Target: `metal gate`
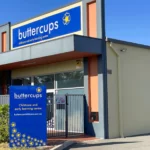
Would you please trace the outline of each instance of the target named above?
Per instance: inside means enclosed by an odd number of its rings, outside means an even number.
[[[66,137],[79,135],[84,134],[84,95],[54,95],[53,97],[49,98],[48,97],[47,106],[47,136],[50,137],[57,137],[61,136]]]
[[[9,104],[9,95],[0,95],[0,105]]]

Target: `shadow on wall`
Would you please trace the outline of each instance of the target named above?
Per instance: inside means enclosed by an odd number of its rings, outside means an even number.
[[[85,106],[84,111],[84,133],[87,135],[95,137],[96,136],[93,126],[93,124],[89,122],[89,108],[86,98],[86,96],[84,96],[84,108]]]

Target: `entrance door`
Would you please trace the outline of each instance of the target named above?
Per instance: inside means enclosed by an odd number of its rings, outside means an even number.
[[[55,96],[55,90],[47,90],[47,129],[53,129],[54,128],[55,116],[54,118],[55,114],[55,110],[54,112],[55,108],[54,102]]]

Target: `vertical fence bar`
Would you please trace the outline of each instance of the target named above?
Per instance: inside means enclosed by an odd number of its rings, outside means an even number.
[[[82,102],[83,106],[82,105],[83,110],[82,114],[83,116],[83,133],[85,133],[85,112],[86,102],[86,98],[84,94],[83,96],[83,104]]]
[[[68,95],[66,95],[66,110],[65,123],[65,136],[67,139],[68,135]]]

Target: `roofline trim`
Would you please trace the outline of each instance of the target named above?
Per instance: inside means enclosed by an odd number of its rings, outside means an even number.
[[[137,47],[143,48],[150,49],[150,46],[148,45],[140,44],[132,42],[131,42],[120,40],[115,39],[111,38],[106,38],[106,41],[109,42],[113,42],[119,44],[123,44]]]
[[[10,25],[11,23],[12,22],[7,22],[7,23],[0,25],[0,27],[7,26],[5,25]]]

